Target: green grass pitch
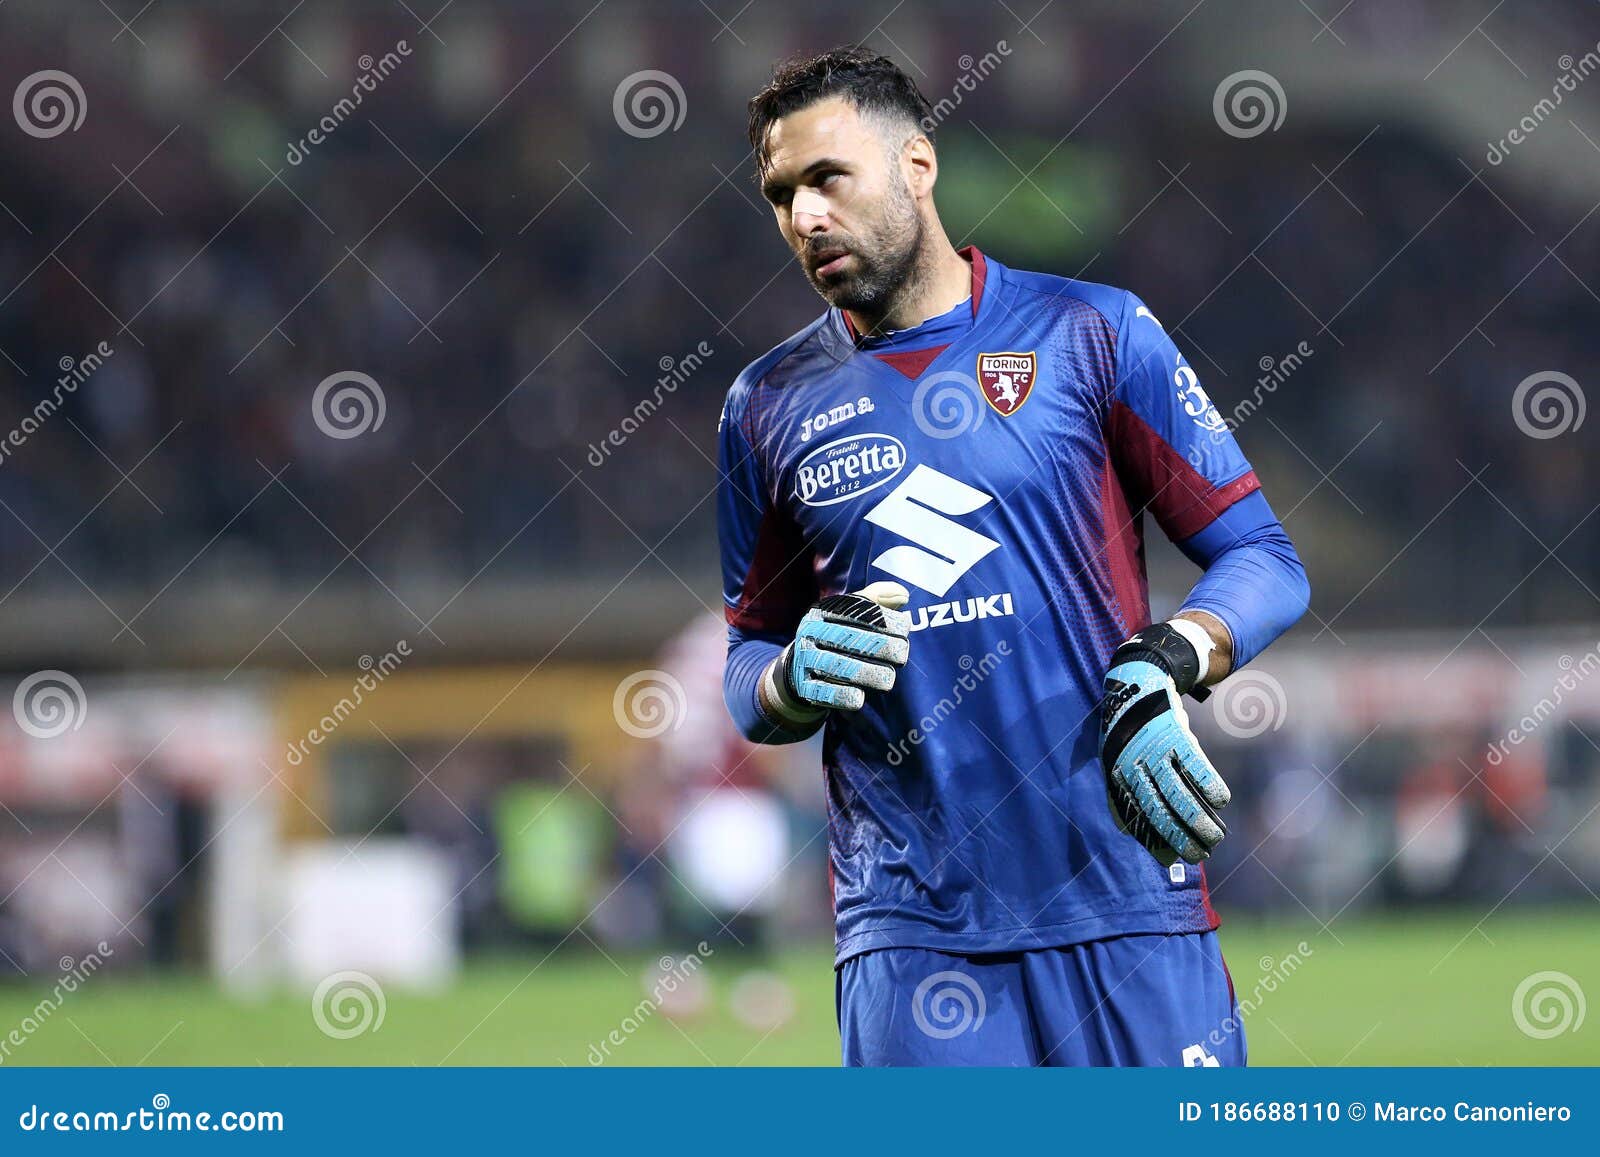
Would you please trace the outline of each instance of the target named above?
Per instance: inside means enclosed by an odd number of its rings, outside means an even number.
[[[1519,983],[1536,972],[1565,972],[1585,995],[1600,998],[1600,924],[1592,908],[1499,913],[1479,925],[1476,913],[1341,920],[1327,933],[1313,925],[1229,923],[1221,935],[1239,996],[1259,1002],[1246,1018],[1252,1063],[1267,1065],[1505,1065],[1600,1064],[1600,1013],[1546,1040],[1522,1032],[1513,1016],[1512,1000]],[[449,990],[427,995],[388,989],[382,1027],[350,1039],[329,1038],[313,1021],[309,995],[284,992],[252,1002],[226,998],[198,977],[93,978],[0,1057],[0,1065],[590,1065],[596,1046],[629,1017],[647,993],[642,978],[652,957],[607,958],[586,948],[556,955],[535,969],[539,955],[473,964]],[[701,1015],[673,1020],[657,1012],[610,1049],[609,1065],[835,1065],[838,1059],[830,959],[825,946],[788,950],[774,964],[795,990],[795,1015],[771,1033],[745,1027],[729,1012],[729,989],[743,963],[728,952],[714,954],[704,963],[712,1000]],[[0,984],[0,1040],[30,1017],[49,984]],[[1270,992],[1257,988],[1304,941],[1311,951]]]

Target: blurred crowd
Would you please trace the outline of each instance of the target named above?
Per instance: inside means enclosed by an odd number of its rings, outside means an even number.
[[[114,350],[0,465],[0,584],[68,584],[63,565],[95,588],[318,579],[352,550],[384,580],[617,576],[648,555],[702,577],[713,572],[714,430],[722,394],[738,369],[812,317],[818,305],[792,267],[751,184],[741,100],[766,66],[661,7],[633,10],[629,53],[596,35],[559,47],[567,10],[458,5],[444,45],[397,6],[354,6],[348,22],[273,34],[274,13],[246,4],[235,13],[182,8],[145,27],[147,44],[88,48],[69,26],[16,20],[0,46],[5,78],[60,66],[80,78],[89,109],[81,129],[48,139],[0,132],[0,429],[16,428],[98,342]],[[1071,91],[1045,103],[999,71],[940,126],[948,227],[1008,262],[1133,287],[1170,327],[1224,414],[1255,398],[1237,433],[1310,565],[1319,615],[1350,625],[1569,621],[1593,612],[1581,575],[1600,570],[1600,536],[1586,530],[1582,464],[1593,426],[1551,439],[1528,436],[1512,415],[1516,384],[1541,370],[1582,377],[1600,348],[1600,224],[1457,153],[1420,124],[1382,123],[1357,107],[1299,105],[1281,130],[1245,141],[1218,131],[1210,110],[1136,74],[1056,152],[1046,152],[1144,52],[1159,28],[1123,14],[1075,24]],[[611,98],[624,75],[645,66],[669,72],[685,93],[682,124],[654,137],[622,128]],[[312,407],[319,382],[357,372],[382,391],[382,420],[354,439],[327,436]],[[1016,32],[1001,5],[942,31],[929,53],[927,88],[947,91],[961,51]],[[349,91],[358,55],[381,56],[403,41],[408,54],[319,144],[291,152]],[[822,12],[795,36],[821,46],[829,28]],[[595,463],[588,450],[624,428],[625,440]],[[652,394],[663,402],[644,422],[624,424]],[[1273,378],[1288,353],[1312,351]]]

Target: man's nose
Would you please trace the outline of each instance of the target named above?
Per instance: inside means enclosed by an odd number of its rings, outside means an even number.
[[[798,236],[807,236],[825,230],[828,222],[829,207],[825,198],[812,190],[799,190],[794,194],[791,205],[793,228]]]

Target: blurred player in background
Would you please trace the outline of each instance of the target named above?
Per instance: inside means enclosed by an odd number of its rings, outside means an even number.
[[[726,713],[715,706],[726,646],[725,631],[714,617],[699,615],[667,644],[660,661],[662,670],[682,687],[686,705],[680,726],[667,729],[654,741],[655,774],[644,778],[669,784],[677,800],[669,807],[665,848],[673,879],[687,892],[685,918],[691,935],[702,934],[722,946],[730,939],[739,952],[723,954],[717,962],[740,970],[729,992],[732,1011],[742,1022],[765,1031],[783,1022],[791,1012],[794,998],[786,983],[770,968],[776,921],[783,894],[783,873],[792,856],[788,813],[775,783],[783,762],[769,749],[755,747],[735,730]],[[661,847],[662,840],[650,837],[649,848]]]
[[[975,249],[953,249],[933,204],[938,168],[929,102],[891,60],[854,47],[786,64],[750,103],[750,139],[776,223],[829,311],[743,371],[728,394],[721,426],[720,532],[729,641],[723,694],[744,735],[761,743],[792,743],[825,728],[840,1030],[846,1064],[1244,1064],[1242,1035],[1212,1036],[1236,1012],[1201,863],[1223,836],[1228,789],[1194,742],[1181,702],[1255,657],[1306,609],[1305,572],[1230,432],[1154,315],[1127,291],[1008,268]],[[1145,511],[1204,573],[1173,620],[1151,624],[1141,536]]]

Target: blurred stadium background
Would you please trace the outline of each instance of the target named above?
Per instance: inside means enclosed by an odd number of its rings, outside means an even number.
[[[1585,395],[1600,337],[1600,9],[1585,1],[1509,6],[1405,0],[879,3],[499,3],[474,0],[72,4],[11,0],[0,12],[0,257],[0,650],[12,712],[0,713],[0,1064],[837,1063],[820,771],[815,748],[747,752],[723,724],[711,461],[720,397],[737,370],[818,312],[753,192],[742,105],[778,56],[857,38],[906,62],[941,111],[939,204],[952,233],[1013,264],[1125,285],[1151,302],[1237,430],[1313,576],[1313,614],[1194,716],[1235,791],[1230,838],[1209,869],[1257,1063],[1600,1063],[1585,994],[1600,994],[1600,551]],[[1156,612],[1173,610],[1191,575],[1164,542],[1150,556]]]

